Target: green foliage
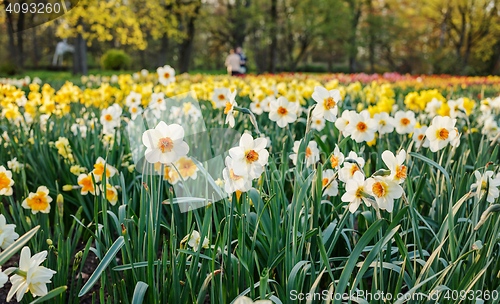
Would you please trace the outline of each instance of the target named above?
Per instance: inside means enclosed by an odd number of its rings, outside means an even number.
[[[123,50],[111,49],[106,52],[101,59],[101,64],[104,69],[109,70],[123,70],[129,67],[131,61],[130,56],[127,55]]]
[[[10,62],[9,63],[5,63],[0,65],[0,76],[13,76],[19,73],[20,71],[16,63]]]

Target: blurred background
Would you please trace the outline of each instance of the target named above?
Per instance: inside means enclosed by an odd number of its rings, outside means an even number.
[[[309,72],[376,73],[393,72],[417,74],[437,74],[478,75],[500,74],[500,0],[237,0],[175,0],[155,1],[133,0],[83,0],[64,3],[69,11],[65,14],[18,12],[6,9],[16,3],[32,4],[32,0],[0,0],[0,76],[10,76],[28,71],[60,70],[85,75],[92,69],[103,70],[153,70],[168,63],[179,72],[225,73],[224,62],[231,48],[241,46],[247,58],[247,67],[250,73]],[[59,51],[66,51],[54,62],[56,49],[63,40]]]

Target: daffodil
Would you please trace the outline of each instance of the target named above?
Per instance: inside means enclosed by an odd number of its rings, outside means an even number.
[[[365,164],[365,160],[357,155],[355,151],[351,151],[344,160],[344,166],[340,169],[339,174],[339,179],[344,182],[346,182],[351,179],[352,179],[355,173],[355,172],[359,171],[363,169]],[[351,161],[346,161],[346,160],[350,160]]]
[[[202,242],[199,232],[195,230],[194,229],[190,236],[188,241],[188,245],[193,248],[194,251],[197,252],[200,246],[201,247],[206,249],[209,248],[209,242],[208,238],[205,237]]]
[[[269,119],[276,122],[279,127],[282,128],[286,127],[290,123],[294,123],[297,119],[297,112],[298,108],[296,103],[292,102],[289,102],[287,98],[281,95],[277,100],[270,103]]]
[[[10,279],[12,286],[7,295],[7,302],[9,302],[15,294],[16,295],[16,299],[19,303],[25,294],[30,291],[33,297],[42,296],[46,295],[48,292],[46,284],[51,283],[51,278],[57,272],[40,265],[47,258],[47,251],[43,251],[32,256],[29,247],[24,247],[21,251],[19,262],[19,269],[10,268],[5,271],[8,274],[15,272],[15,273]]]
[[[224,114],[226,114],[226,118],[225,123],[228,123],[231,128],[233,128],[235,124],[234,114],[235,110],[236,109],[233,108],[238,106],[235,100],[236,92],[236,90],[233,91],[228,93],[228,101],[226,101],[224,110]]]
[[[335,174],[333,170],[332,169],[328,169],[324,171],[323,170],[322,179],[322,183],[323,187],[327,187],[324,190],[323,194],[326,195],[333,196],[337,196],[338,194],[338,182],[335,180],[331,180]]]
[[[0,248],[4,250],[14,243],[14,242],[19,236],[15,231],[16,225],[14,224],[7,224],[5,216],[2,214],[0,214]]]
[[[310,141],[307,146],[305,150],[305,162],[308,167],[313,165],[317,162],[319,161],[319,149],[318,149],[316,141]],[[295,141],[294,144],[293,150],[294,154],[292,154],[288,157],[292,160],[294,165],[297,165],[297,160],[301,141]]]
[[[125,105],[130,108],[141,104],[142,95],[139,93],[132,91],[131,91],[127,97],[125,99]]]
[[[166,86],[170,84],[171,83],[175,82],[175,70],[168,65],[163,66],[165,67],[161,67],[157,68],[158,79],[160,83],[164,86]]]
[[[231,194],[237,191],[245,192],[251,189],[252,184],[252,180],[248,176],[236,175],[234,171],[233,161],[230,156],[227,156],[225,160],[226,167],[223,169],[224,187],[225,191],[229,194]]]
[[[393,117],[392,122],[395,127],[397,133],[400,134],[408,134],[412,132],[416,124],[415,112],[411,111],[397,111],[395,114],[394,119]]]
[[[486,199],[489,203],[493,203],[498,198],[500,193],[498,187],[500,187],[500,174],[495,177],[494,172],[492,171],[486,171],[483,175],[478,171],[473,171],[476,178],[476,183],[471,184],[471,188],[476,188],[479,192],[483,194],[487,193],[487,199]]]
[[[334,150],[334,151],[330,158],[331,166],[334,169],[340,170],[340,166],[343,164],[344,160],[344,156],[342,152],[340,152],[340,150],[337,144],[336,143]]]
[[[403,193],[403,188],[394,180],[389,177],[380,177],[376,177],[367,179],[366,182],[366,188],[374,197],[379,208],[392,213],[394,205],[394,200],[401,197]]]
[[[338,118],[335,123],[336,128],[340,131],[345,132],[347,126],[348,126],[351,115],[356,114],[356,112],[354,111],[344,110],[341,115],[342,116]]]
[[[189,151],[189,147],[186,142],[183,141],[184,137],[184,130],[182,126],[175,124],[168,125],[162,121],[155,127],[157,128],[145,131],[142,138],[143,144],[148,148],[145,152],[145,157],[148,162],[153,164],[159,162],[163,164],[167,164],[175,162],[184,156],[186,156]]]
[[[103,186],[105,185],[101,185],[101,190],[103,194],[103,196],[105,192],[106,198],[113,206],[117,204],[116,203],[118,199],[118,195],[116,187],[115,187],[110,184],[106,184],[106,187]]]
[[[354,214],[363,201],[367,207],[371,207],[371,203],[368,198],[368,193],[369,189],[367,184],[362,173],[358,171],[356,171],[353,176],[353,178],[348,180],[345,187],[346,191],[340,199],[344,202],[349,202],[349,211]]]
[[[233,170],[236,175],[249,175],[250,178],[257,178],[262,174],[264,166],[268,163],[269,152],[266,150],[267,142],[267,138],[258,138],[254,139],[250,134],[244,133],[240,139],[239,146],[230,149],[229,154],[233,161]]]
[[[329,91],[323,87],[319,86],[316,86],[312,95],[312,97],[317,103],[312,113],[313,117],[320,117],[325,119],[331,122],[336,122],[338,109],[337,105],[342,99],[341,95],[339,90],[333,89]]]
[[[95,176],[93,180],[93,173],[88,173],[90,174],[80,174],[78,177],[78,184],[81,188],[81,193],[82,195],[86,195],[90,192],[91,194],[96,195],[97,192],[98,194],[98,188],[95,188],[94,184],[94,179],[95,181],[96,183]]]
[[[429,147],[430,143],[429,139],[425,136],[425,134],[428,128],[427,126],[423,126],[419,128],[415,128],[413,134],[412,139],[414,140],[417,147],[421,147],[419,146],[422,145],[422,147]]]
[[[431,124],[426,131],[426,137],[429,139],[430,143],[429,147],[432,152],[437,152],[443,148],[456,137],[455,127],[456,119],[452,119],[446,115],[445,117],[439,116],[435,116]]]
[[[222,87],[224,88],[215,88],[213,92],[211,100],[213,105],[215,109],[224,107],[229,100],[228,96],[230,95],[230,92],[228,88]]]
[[[400,184],[404,182],[407,176],[407,168],[404,164],[406,157],[406,152],[403,148],[396,156],[390,151],[387,150],[382,153],[382,159],[391,172],[390,178]]]
[[[22,206],[26,209],[31,209],[33,214],[35,214],[39,212],[44,213],[50,213],[50,204],[53,199],[49,196],[49,192],[48,188],[44,186],[40,186],[35,193],[30,193],[28,197],[23,201]]]
[[[102,110],[101,115],[100,121],[103,126],[105,134],[106,133],[114,133],[114,129],[120,126],[120,118],[123,110],[122,109],[118,104],[113,104],[113,105],[109,107],[106,109]]]
[[[366,110],[365,110],[360,113],[353,113],[350,115],[349,122],[345,130],[346,134],[350,134],[351,138],[355,140],[358,143],[365,141],[368,142],[373,140],[376,132],[378,128],[378,124],[375,120],[370,117],[370,113]]]
[[[378,123],[378,127],[377,131],[382,135],[387,133],[391,133],[394,131],[394,127],[392,119],[389,115],[389,114],[385,112],[380,112],[382,113],[377,113],[373,115],[373,119]]]
[[[112,177],[119,172],[118,171],[118,170],[112,166],[107,163],[102,157],[98,157],[94,166],[94,170],[92,172],[97,182],[101,181],[105,171],[106,173],[106,178],[108,179]]]

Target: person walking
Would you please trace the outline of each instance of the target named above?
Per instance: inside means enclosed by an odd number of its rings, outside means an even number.
[[[245,74],[247,70],[247,68],[246,64],[247,58],[243,52],[241,45],[236,48],[236,55],[237,53],[240,57],[241,62],[240,65],[240,72],[241,74]]]
[[[240,75],[241,61],[241,59],[239,55],[235,53],[235,49],[230,49],[230,53],[226,59],[225,64],[227,68],[228,74],[235,76]]]

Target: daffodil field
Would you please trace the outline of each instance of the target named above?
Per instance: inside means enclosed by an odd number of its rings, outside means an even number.
[[[142,71],[131,75],[83,77],[78,85],[68,82],[58,88],[42,80],[0,81],[0,258],[1,301],[73,303],[500,303],[500,161],[499,154],[500,76],[476,77],[343,74],[281,74],[238,77],[178,74],[168,65],[154,72]]]

